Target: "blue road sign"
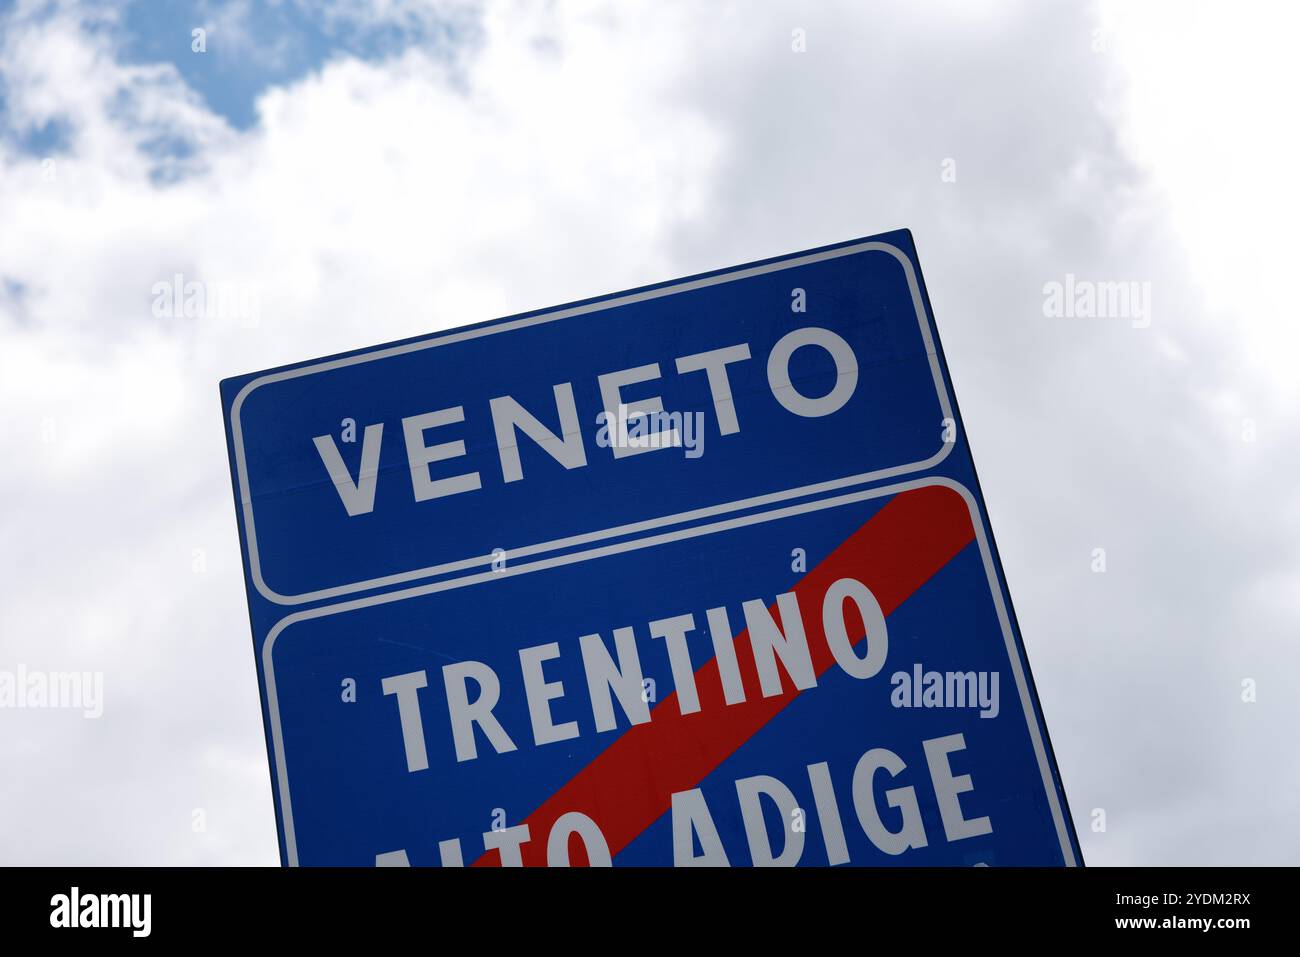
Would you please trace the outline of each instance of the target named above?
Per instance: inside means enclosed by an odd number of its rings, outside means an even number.
[[[289,865],[835,864],[1076,865],[1081,859],[909,234],[901,231],[227,380],[221,387],[283,859]]]

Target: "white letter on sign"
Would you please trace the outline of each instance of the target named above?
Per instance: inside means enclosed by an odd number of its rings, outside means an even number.
[[[544,645],[520,649],[519,654],[525,690],[535,742],[539,745],[570,739],[579,736],[578,725],[574,720],[555,725],[549,702],[564,695],[563,682],[547,682],[541,665],[545,661],[557,658],[560,654],[558,643],[552,642]]]
[[[859,820],[864,830],[875,846],[887,854],[898,855],[910,848],[924,848],[927,842],[914,787],[909,786],[886,791],[884,795],[890,807],[902,809],[903,826],[896,832],[889,831],[879,817],[873,787],[874,775],[882,768],[895,777],[907,767],[900,757],[887,749],[877,748],[865,753],[856,766],[852,780],[852,795]]]
[[[675,362],[679,373],[705,370],[721,435],[729,435],[740,431],[726,368],[727,364],[747,360],[751,357],[748,343],[735,345],[679,358]]]
[[[808,327],[792,331],[777,342],[769,356],[767,372],[770,386],[777,401],[790,412],[803,417],[822,417],[837,411],[852,397],[856,387],[858,372],[855,355],[847,342],[832,331],[817,327]],[[789,372],[789,363],[792,355],[799,347],[815,345],[826,350],[834,360],[837,376],[835,384],[827,394],[818,398],[809,398],[798,391],[792,383]]]
[[[781,695],[784,689],[775,663],[778,656],[799,691],[815,687],[817,682],[795,593],[784,593],[776,597],[781,619],[781,628],[777,624],[762,600],[747,600],[742,605],[763,697]]]
[[[638,367],[600,375],[598,380],[607,420],[614,431],[610,442],[615,459],[643,452],[681,446],[680,436],[676,428],[644,433],[633,443],[627,433],[627,419],[663,412],[663,402],[658,396],[637,400],[632,403],[625,402],[621,395],[621,388],[627,385],[659,378],[660,374],[658,363]],[[620,406],[626,407],[625,417],[620,415]]]
[[[696,788],[688,791],[673,793],[671,797],[671,809],[675,867],[702,866],[730,866],[716,827],[701,790]],[[702,854],[695,856],[695,839],[698,834]]]
[[[845,578],[837,581],[827,590],[823,603],[823,626],[828,645],[838,663],[845,672],[858,679],[869,679],[879,672],[885,661],[888,648],[887,628],[884,616],[877,600],[867,587],[855,579]],[[857,606],[866,630],[867,655],[860,659],[855,655],[852,642],[848,636],[844,615],[844,602],[850,598]]]
[[[522,824],[483,833],[483,842],[486,851],[499,850],[502,867],[522,867],[521,845],[530,841],[530,831],[528,825]]]
[[[640,664],[633,630],[626,626],[614,630],[618,662],[616,666],[599,633],[580,637],[580,646],[597,732],[614,730],[617,724],[614,714],[611,691],[616,694],[624,712],[633,725],[650,722],[648,702],[642,693],[644,679]]]
[[[474,724],[480,726],[498,753],[514,751],[516,746],[492,713],[500,694],[500,682],[494,671],[483,662],[467,661],[443,667],[443,676],[458,763],[477,757]],[[472,704],[468,700],[466,681],[473,680],[480,686],[480,695]]]
[[[924,741],[923,745],[947,838],[951,841],[992,833],[990,818],[983,816],[967,820],[963,816],[958,795],[973,790],[972,778],[968,775],[953,776],[947,756],[952,752],[966,749],[964,738],[961,732],[943,737]]]
[[[679,710],[682,715],[699,712],[700,706],[686,635],[695,629],[694,617],[690,613],[649,623],[651,638],[664,638],[667,646],[672,676],[677,695]]]
[[[753,866],[795,866],[802,854],[805,838],[804,830],[793,830],[787,825],[798,806],[795,795],[779,780],[766,774],[735,781]],[[779,855],[773,856],[761,801],[763,795],[770,797],[774,802],[783,823],[784,845]]]
[[[521,480],[523,475],[518,444],[515,435],[516,430],[525,434],[568,470],[587,465],[585,451],[571,384],[567,382],[552,386],[560,419],[560,435],[556,435],[509,395],[491,399],[490,406],[501,462],[504,481],[508,483]]]
[[[481,485],[478,471],[434,481],[429,477],[428,467],[430,463],[464,455],[466,451],[464,442],[460,440],[425,447],[423,433],[428,429],[464,421],[463,407],[456,407],[404,418],[402,422],[415,499],[420,502],[438,497],[479,489]]]
[[[361,462],[357,482],[353,482],[332,435],[315,436],[313,441],[332,481],[349,516],[373,512],[383,429],[383,423],[366,425],[363,437]]]
[[[396,695],[408,770],[414,772],[428,769],[428,762],[418,696],[418,690],[427,686],[427,672],[419,671],[382,679],[382,690],[385,695]]]
[[[572,834],[579,834],[585,846],[590,866],[613,866],[608,846],[599,828],[591,818],[579,812],[569,812],[560,816],[553,825],[548,838],[547,861],[549,867],[570,867],[569,842]]]

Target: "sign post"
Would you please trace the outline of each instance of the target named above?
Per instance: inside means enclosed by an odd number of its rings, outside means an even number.
[[[1072,865],[1082,862],[936,334],[910,233],[902,231],[222,381],[221,386],[282,850],[287,865],[882,865]]]

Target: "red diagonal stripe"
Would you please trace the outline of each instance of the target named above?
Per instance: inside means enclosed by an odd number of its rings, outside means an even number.
[[[716,658],[694,672],[701,710],[683,717],[675,693],[661,700],[651,711],[651,722],[633,726],[525,819],[531,838],[521,849],[525,866],[545,866],[547,837],[557,817],[576,810],[594,819],[615,856],[671,807],[671,794],[693,788],[800,694],[783,674],[784,694],[762,698],[747,631],[735,636],[736,656],[744,682],[746,701],[726,706]],[[930,486],[899,493],[793,587],[800,605],[815,672],[819,676],[835,663],[822,631],[821,602],[827,588],[842,577],[853,577],[869,586],[887,617],[975,537],[966,503],[958,493],[943,486]],[[489,851],[474,862],[474,866],[499,866],[499,852]],[[865,627],[850,614],[850,627],[856,628],[855,642],[865,637]],[[579,841],[573,845],[575,863],[582,856]]]

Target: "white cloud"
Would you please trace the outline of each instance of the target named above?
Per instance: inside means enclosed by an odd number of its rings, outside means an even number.
[[[377,63],[342,57],[260,98],[256,126],[235,132],[185,87],[171,67],[120,64],[109,33],[85,30],[71,9],[48,20],[15,15],[0,53],[11,121],[35,127],[57,119],[72,131],[51,183],[38,155],[0,154],[0,431],[3,555],[19,555],[0,595],[0,647],[7,662],[106,671],[106,715],[98,722],[47,713],[6,713],[0,760],[31,771],[23,787],[0,791],[0,835],[0,858],[15,862],[272,862],[277,855],[216,384],[220,377],[901,226],[913,228],[1086,854],[1096,863],[1282,862],[1300,834],[1284,811],[1300,772],[1272,753],[1278,730],[1294,723],[1297,605],[1281,596],[1294,577],[1300,510],[1286,468],[1294,465],[1285,287],[1257,281],[1281,268],[1296,190],[1285,171],[1289,135],[1260,120],[1288,88],[1277,55],[1261,66],[1229,41],[1234,61],[1274,97],[1247,108],[1200,74],[1219,21],[1189,16],[1190,37],[1162,37],[1167,18],[1102,10],[1102,17],[1032,4],[926,11],[853,5],[490,5],[455,55],[418,48]],[[1065,275],[1152,282],[1156,316],[1150,329],[1044,319],[1041,285]],[[182,272],[188,280],[249,282],[261,290],[260,323],[154,317],[152,286]],[[1260,678],[1260,702],[1241,705],[1236,688],[1246,675]],[[1089,809],[1107,807],[1109,832],[1088,832]],[[1087,571],[1095,545],[1108,548],[1107,575]],[[1241,442],[1240,419],[1258,418],[1259,440]],[[411,17],[414,6],[383,4],[377,16]],[[807,30],[808,53],[790,51],[792,29]],[[207,810],[207,833],[191,833],[192,809]],[[956,159],[957,183],[940,181],[944,159]],[[1098,23],[1114,42],[1093,52]],[[155,143],[186,143],[179,161]]]

